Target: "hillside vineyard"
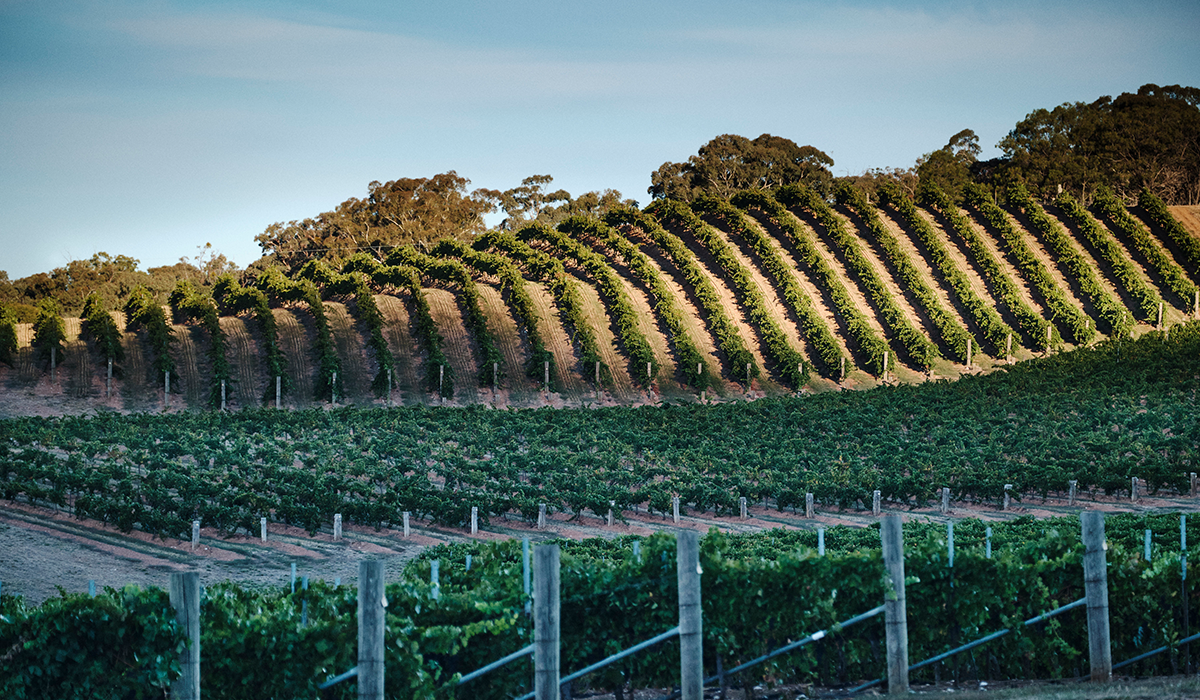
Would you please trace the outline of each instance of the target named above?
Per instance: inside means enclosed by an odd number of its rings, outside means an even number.
[[[600,219],[575,217],[554,228],[541,225],[483,234],[469,243],[445,241],[425,251],[400,247],[379,258],[360,252],[336,268],[312,261],[290,278],[271,269],[247,287],[227,279],[208,294],[189,288],[175,290],[165,320],[142,305],[111,313],[116,328],[99,321],[105,311],[92,305],[83,320],[66,319],[66,341],[52,376],[35,361],[29,326],[18,326],[19,349],[0,392],[18,392],[43,382],[79,405],[130,410],[279,407],[300,408],[327,403],[366,405],[483,404],[511,407],[613,405],[750,398],[956,377],[1111,338],[1125,338],[1200,317],[1196,236],[1153,196],[1131,207],[1108,195],[1086,208],[1067,195],[1043,205],[1017,187],[998,206],[991,192],[975,189],[961,207],[934,189],[917,200],[897,187],[882,189],[875,201],[843,184],[829,200],[800,185],[771,191],[744,191],[726,200],[704,195],[691,204],[659,199],[643,210],[616,208]]]

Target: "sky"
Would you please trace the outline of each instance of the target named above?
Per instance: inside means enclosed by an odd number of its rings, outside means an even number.
[[[102,252],[136,257],[146,267],[171,264],[208,243],[243,267],[261,256],[254,238],[272,223],[312,217],[366,191],[368,183],[454,171],[477,187],[506,190],[532,174],[548,174],[573,195],[610,188],[645,205],[651,172],[667,161],[683,161],[717,134],[773,134],[826,151],[838,176],[880,167],[907,167],[966,127],[978,134],[985,158],[1001,155],[994,145],[1032,110],[1134,91],[1143,84],[1200,86],[1200,2],[1163,0],[1066,2],[686,0],[588,2],[509,0],[503,3],[361,1],[0,0],[0,267],[14,280]]]

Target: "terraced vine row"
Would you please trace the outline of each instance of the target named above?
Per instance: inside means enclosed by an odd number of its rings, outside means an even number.
[[[924,281],[915,265],[911,262],[893,235],[885,228],[874,206],[870,204],[860,190],[847,185],[837,188],[836,195],[839,202],[847,206],[857,213],[884,253],[888,262],[896,274],[898,283],[909,290],[919,303],[945,343],[965,363],[969,354],[968,346],[975,342],[972,336],[942,304],[933,291]]]
[[[993,307],[976,293],[966,275],[958,268],[945,245],[930,225],[918,213],[911,197],[896,186],[879,188],[880,202],[895,210],[929,253],[932,265],[947,283],[954,297],[982,332],[998,356],[1007,345],[1008,338],[1013,332]]]
[[[1136,249],[1176,297],[1178,308],[1185,311],[1190,310],[1194,302],[1197,286],[1189,280],[1181,267],[1173,262],[1152,239],[1151,235],[1142,224],[1131,216],[1120,201],[1110,191],[1102,190],[1096,198],[1095,202],[1100,211],[1132,241]]]

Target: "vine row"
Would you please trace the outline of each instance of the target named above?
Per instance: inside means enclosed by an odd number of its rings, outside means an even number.
[[[170,355],[170,348],[174,340],[174,334],[167,322],[166,316],[161,306],[157,304],[151,292],[140,284],[131,293],[126,301],[123,309],[127,319],[127,329],[141,327],[146,329],[154,360],[152,364],[160,379],[168,372],[174,372],[174,362]]]
[[[994,349],[996,356],[1005,350],[1007,339],[1013,332],[991,305],[983,300],[972,288],[970,281],[950,256],[948,249],[929,223],[919,215],[911,197],[890,182],[879,189],[880,201],[897,212],[911,231],[915,233],[928,252],[934,267],[946,281],[959,304],[963,307]]]
[[[281,394],[286,395],[292,390],[292,381],[287,372],[287,360],[279,346],[277,324],[266,294],[256,287],[244,287],[230,275],[224,275],[213,285],[212,298],[223,314],[236,314],[248,310],[253,311],[262,331],[268,374],[271,378],[279,377]],[[274,389],[268,385],[262,400],[267,402]]]
[[[809,187],[801,185],[789,185],[777,190],[776,198],[787,207],[800,206],[809,210],[826,229],[836,245],[840,248],[850,273],[865,289],[868,297],[880,314],[880,318],[884,325],[902,345],[910,359],[922,368],[929,369],[940,354],[936,346],[907,319],[861,250],[855,237],[851,235],[822,198]]]
[[[1144,189],[1139,195],[1139,205],[1150,217],[1153,221],[1165,231],[1172,242],[1177,246],[1190,269],[1193,280],[1200,281],[1200,240],[1189,233],[1175,218],[1162,200],[1148,189]]]
[[[1190,310],[1193,304],[1197,286],[1190,281],[1180,266],[1170,259],[1154,241],[1144,226],[1130,215],[1121,202],[1108,189],[1102,189],[1095,200],[1097,208],[1131,240],[1138,251],[1160,277],[1171,292],[1176,295],[1181,310]]]
[[[191,320],[199,320],[210,335],[209,359],[213,369],[213,385],[210,391],[210,405],[218,408],[221,404],[221,390],[222,382],[232,382],[232,377],[226,353],[226,337],[220,325],[217,307],[211,297],[200,292],[196,287],[186,280],[180,280],[169,296],[169,303],[176,317]],[[105,317],[109,315],[102,312]]]

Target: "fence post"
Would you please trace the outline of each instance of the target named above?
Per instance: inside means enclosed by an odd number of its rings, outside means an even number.
[[[193,552],[198,549],[200,536],[200,520],[192,520],[191,537],[191,549]]]
[[[171,685],[171,697],[183,700],[200,700],[200,595],[199,574],[195,572],[171,573],[170,580],[169,601],[176,614],[177,621],[184,628],[188,643],[186,648],[180,652],[181,676]]]
[[[881,513],[881,490],[874,490],[872,498],[872,512],[874,516],[879,516]]]
[[[260,517],[260,537],[263,542],[267,541],[267,517]]]
[[[403,534],[404,538],[408,538],[410,535],[410,512],[405,510],[402,514],[402,520]]]
[[[1104,526],[1103,514],[1097,511],[1086,511],[1081,514],[1082,526],[1082,535],[1085,551],[1083,559],[1091,676],[1093,682],[1110,682],[1112,675],[1112,666],[1110,638]]]
[[[168,369],[164,374],[164,408],[169,408],[170,388],[170,372]]]
[[[1134,476],[1135,477],[1131,477],[1131,501],[1138,501],[1138,477]]]
[[[1189,476],[1189,480],[1190,490],[1189,492],[1190,496],[1194,497],[1198,495],[1197,488],[1198,483],[1197,472],[1190,472]]]
[[[478,535],[478,507],[472,506],[471,510],[470,525],[470,530],[472,535]]]
[[[536,700],[558,700],[560,687],[559,658],[560,654],[559,637],[560,628],[559,587],[560,582],[559,545],[540,545],[534,548],[535,569],[534,584],[534,664],[535,668],[534,687]]]
[[[220,410],[225,411],[227,402],[226,401],[226,380],[222,378],[221,383],[221,397]]]
[[[282,391],[281,380],[281,376],[277,375],[275,378],[275,409],[281,409],[281,397]]]
[[[806,493],[805,498],[805,516],[808,520],[814,518],[815,513],[814,502],[814,495],[811,493]]]
[[[747,497],[740,497],[739,501],[740,513],[740,519],[744,520],[748,519],[748,512]]]
[[[902,523],[900,515],[890,515],[883,518],[881,532],[884,563],[887,574],[892,583],[892,590],[885,593],[885,620],[888,690],[889,694],[907,694],[909,690],[908,661],[908,652]]]
[[[1077,495],[1078,480],[1071,480],[1068,482],[1069,486],[1069,506],[1074,506]]]
[[[358,695],[359,700],[384,700],[384,689],[385,609],[387,604],[384,587],[384,563],[379,560],[360,561],[358,575]]]
[[[943,514],[948,514],[950,510],[950,487],[941,487],[941,503],[940,512]]]
[[[825,555],[825,529],[822,527],[818,527],[817,534],[818,532],[818,553],[821,557]]]
[[[342,539],[342,514],[339,513],[334,515],[333,530],[333,538],[335,541]]]
[[[691,530],[677,533],[677,569],[679,612],[681,668],[681,700],[703,700],[703,654],[701,600],[701,574],[699,556],[698,533]]]
[[[678,524],[680,521],[680,497],[673,497],[672,500],[673,516],[673,520],[674,524]]]
[[[1012,488],[1013,488],[1013,484],[1004,484],[1004,490],[1003,503],[1002,510],[1008,511],[1011,505],[1011,497],[1010,493]]]
[[[543,529],[546,527],[547,513],[547,507],[545,503],[540,503],[539,507],[537,523],[537,529]]]
[[[548,360],[543,362],[544,368],[544,390],[549,391],[549,364]]]
[[[612,527],[614,524],[614,516],[613,509],[615,505],[615,501],[611,500],[609,502],[609,507],[606,520],[607,526]]]
[[[106,388],[106,397],[111,397],[111,388],[113,369],[113,362],[112,358],[108,358],[107,363]]]

